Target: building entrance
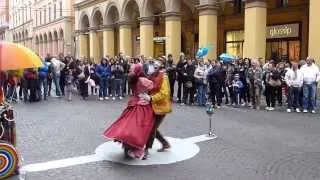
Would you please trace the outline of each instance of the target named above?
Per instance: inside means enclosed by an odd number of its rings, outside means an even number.
[[[266,55],[266,59],[272,59],[276,61],[277,62],[291,61],[298,62],[300,59],[300,41],[298,40],[280,40],[282,39],[274,41],[275,40],[269,41],[267,42]]]

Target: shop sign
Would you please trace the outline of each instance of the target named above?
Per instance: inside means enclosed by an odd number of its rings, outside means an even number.
[[[154,37],[153,40],[155,42],[165,42],[167,38],[168,37]],[[137,36],[136,39],[136,41],[140,41],[140,36]]]
[[[287,38],[298,37],[299,37],[299,24],[287,24],[283,25],[269,26],[267,28],[267,39]]]

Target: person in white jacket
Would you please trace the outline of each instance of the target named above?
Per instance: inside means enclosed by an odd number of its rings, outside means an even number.
[[[306,113],[307,113],[309,109],[312,113],[316,113],[315,108],[316,91],[317,87],[317,83],[320,79],[320,76],[319,67],[313,63],[314,59],[309,57],[308,57],[305,65],[301,67],[301,71],[303,75],[303,110],[304,108],[303,112]]]
[[[303,75],[301,71],[298,69],[299,65],[296,63],[292,63],[292,68],[288,68],[286,73],[285,76],[285,81],[288,87],[288,103],[287,112],[290,113],[292,108],[295,109],[296,112],[300,112],[299,105],[299,100],[301,89],[303,85]]]

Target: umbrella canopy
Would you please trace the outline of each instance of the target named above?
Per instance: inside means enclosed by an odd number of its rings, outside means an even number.
[[[21,45],[9,42],[1,41],[0,42],[0,70],[4,71],[9,70],[14,70],[30,68],[36,68],[41,67],[44,65],[43,64],[39,56],[38,56],[31,50]]]
[[[233,62],[231,61],[235,60],[235,57],[231,55],[224,53],[219,56],[222,61],[226,63],[229,62]]]

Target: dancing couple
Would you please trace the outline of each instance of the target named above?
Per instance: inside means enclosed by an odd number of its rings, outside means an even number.
[[[149,154],[148,150],[152,148],[153,144],[155,138],[159,140],[162,146],[157,152],[162,152],[170,149],[170,144],[161,134],[158,129],[160,125],[163,121],[167,113],[171,112],[172,106],[170,98],[170,90],[168,78],[166,74],[163,70],[164,64],[160,61],[155,61],[154,66],[155,71],[147,78],[144,72],[143,64],[136,64],[132,65],[129,75],[129,85],[133,91],[133,95],[130,99],[126,108],[121,115],[104,133],[104,137],[122,143],[124,151],[126,157],[142,159],[147,159]]]

